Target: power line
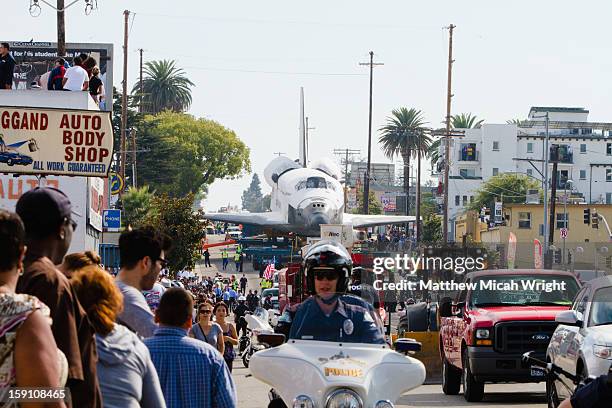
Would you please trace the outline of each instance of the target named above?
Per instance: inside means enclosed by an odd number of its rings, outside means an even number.
[[[366,74],[352,73],[336,73],[314,72],[303,72],[281,71],[252,70],[246,69],[219,68],[213,67],[203,67],[189,66],[184,68],[187,69],[203,70],[212,71],[232,72],[253,73],[271,74],[282,75],[301,75],[324,76],[366,76]]]

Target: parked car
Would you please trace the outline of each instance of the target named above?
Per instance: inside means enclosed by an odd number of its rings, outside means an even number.
[[[273,309],[279,309],[279,302],[278,298],[279,292],[278,286],[277,288],[270,288],[264,289],[261,293],[260,303],[263,308],[265,298],[269,295],[272,295],[271,302],[272,300]]]
[[[0,162],[6,163],[8,166],[19,165],[28,165],[33,163],[33,159],[29,156],[21,154],[16,152],[8,151],[0,152]]]
[[[534,351],[533,357],[544,359],[549,341],[557,325],[555,318],[561,311],[568,310],[581,285],[570,272],[534,270],[486,270],[466,274],[464,283],[470,285],[458,294],[454,302],[449,297],[440,302],[441,325],[440,330],[440,353],[443,365],[443,390],[445,394],[458,395],[462,384],[465,399],[470,402],[481,401],[484,395],[485,383],[512,382],[526,383],[531,382],[540,382],[544,380],[542,372],[522,367],[521,360],[522,354],[528,351]],[[544,290],[545,285],[556,283],[565,285],[565,290]],[[497,289],[491,290],[484,286],[488,282],[495,282]],[[533,283],[533,287],[526,287],[524,282]]]
[[[584,378],[606,374],[612,365],[612,276],[607,276],[588,281],[578,294],[570,310],[562,312],[556,316],[556,320],[559,324],[552,337],[547,350],[547,361],[553,363],[569,373]],[[564,399],[570,396],[575,387],[572,381],[564,376],[560,375],[558,381],[548,381],[547,386],[547,393],[550,407],[555,407]]]

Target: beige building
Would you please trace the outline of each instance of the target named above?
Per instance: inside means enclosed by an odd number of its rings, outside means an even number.
[[[563,268],[579,270],[608,270],[612,273],[612,243],[604,222],[599,219],[599,228],[595,229],[589,224],[584,223],[584,209],[595,210],[607,220],[612,228],[612,205],[598,204],[567,204],[567,237],[564,241],[561,237],[561,228],[565,227],[565,215],[563,203],[557,203],[555,210],[554,236],[552,250],[558,252],[558,258],[564,259],[566,263],[556,264]],[[516,267],[534,268],[534,240],[538,239],[544,245],[544,238],[540,233],[543,223],[543,204],[505,204],[503,208],[504,226],[493,227],[480,232],[480,241],[490,247],[497,247],[502,254],[501,259],[505,259],[511,231],[516,237],[517,244],[516,255]],[[565,256],[562,254],[565,247]]]

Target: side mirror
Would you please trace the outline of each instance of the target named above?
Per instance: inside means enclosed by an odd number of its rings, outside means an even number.
[[[270,347],[276,347],[282,345],[285,341],[285,337],[283,334],[275,333],[261,333],[257,335],[257,339],[259,343],[268,345]]]
[[[414,353],[422,350],[422,344],[414,339],[408,338],[399,338],[394,344],[394,349],[398,352],[403,354]]]
[[[452,310],[452,299],[448,297],[444,297],[440,302],[439,311],[440,317],[453,317]]]
[[[273,174],[272,174],[271,178],[274,183],[277,183],[279,178],[279,175],[275,173]]]
[[[577,312],[573,310],[567,310],[559,313],[556,317],[555,321],[558,323],[567,325],[572,326],[578,326],[578,327],[582,326],[582,315]]]

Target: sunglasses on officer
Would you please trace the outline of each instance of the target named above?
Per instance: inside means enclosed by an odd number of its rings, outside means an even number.
[[[339,278],[339,274],[337,270],[333,268],[316,268],[313,270],[314,278],[317,280],[336,280]]]

